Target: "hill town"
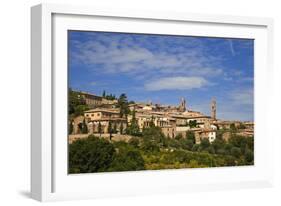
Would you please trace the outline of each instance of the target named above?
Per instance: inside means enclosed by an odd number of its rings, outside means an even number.
[[[230,129],[235,129],[235,133],[246,138],[254,135],[254,122],[232,121],[228,121],[217,119],[217,107],[215,99],[210,100],[210,116],[204,114],[199,111],[194,111],[188,107],[185,99],[181,98],[177,106],[169,105],[155,104],[151,102],[136,102],[132,101],[128,102],[126,95],[122,93],[118,99],[113,94],[106,95],[104,90],[103,95],[99,96],[94,94],[78,91],[74,91],[70,90],[69,96],[70,100],[70,110],[75,106],[72,105],[78,104],[78,110],[74,114],[70,111],[69,120],[69,141],[70,143],[78,139],[84,138],[91,134],[117,141],[122,140],[128,141],[133,136],[138,136],[146,128],[152,125],[160,128],[165,137],[172,138],[179,136],[185,138],[188,131],[194,133],[195,139],[195,144],[200,144],[203,139],[207,139],[211,143],[216,139],[218,131],[222,131],[222,139],[226,141],[230,138]]]
[[[200,168],[254,165],[254,104],[253,100],[254,88],[254,41],[250,39],[218,38],[202,36],[169,35],[130,33],[82,31],[68,31],[68,69],[69,73],[68,108],[68,116],[66,124],[68,125],[68,162],[69,173],[86,173],[189,168]]]

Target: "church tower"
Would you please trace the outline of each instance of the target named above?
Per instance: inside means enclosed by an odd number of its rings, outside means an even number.
[[[186,100],[183,98],[182,97],[180,103],[179,107],[179,111],[181,112],[185,112],[186,110]]]
[[[212,98],[211,105],[211,118],[214,120],[216,120],[216,102],[215,98]]]

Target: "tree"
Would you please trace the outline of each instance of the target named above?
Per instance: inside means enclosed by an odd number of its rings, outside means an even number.
[[[132,113],[132,117],[131,124],[127,127],[126,132],[127,134],[135,136],[140,136],[141,134],[139,128],[138,123],[136,119],[135,112],[135,110],[133,110]]]
[[[185,143],[186,141],[186,146],[188,150],[192,150],[194,144],[195,144],[193,140],[187,139],[186,139]]]
[[[237,147],[232,147],[231,150],[231,155],[237,158],[239,158],[241,155],[241,149]]]
[[[197,152],[199,149],[200,145],[198,144],[194,144],[192,148],[192,151]]]
[[[108,94],[110,95],[105,95],[105,98],[108,100],[115,100],[116,98],[116,96],[112,94]]]
[[[240,129],[246,129],[246,126],[244,124],[240,123],[237,128]]]
[[[230,130],[235,131],[236,129],[236,127],[234,123],[231,123],[230,126]]]
[[[101,122],[99,122],[98,125],[98,132],[100,135],[101,138],[102,129]]]
[[[205,138],[201,140],[200,146],[203,150],[208,148],[210,145],[210,143],[208,139],[206,138]]]
[[[116,134],[117,132],[117,123],[114,123],[113,129],[113,133]]]
[[[254,149],[254,137],[253,136],[251,137],[246,138],[248,149],[250,149],[252,152]]]
[[[192,128],[193,128],[197,126],[197,121],[195,120],[190,120],[189,123],[189,127]]]
[[[84,115],[83,114],[85,113],[83,112],[89,109],[88,105],[77,105],[76,107],[75,105],[74,112],[74,116]]]
[[[234,146],[238,148],[240,148],[240,149],[242,153],[245,153],[246,149],[248,149],[247,140],[245,137],[236,135],[233,135],[229,140],[230,143]]]
[[[85,173],[100,172],[107,171],[113,161],[114,156],[115,152],[114,146],[106,140],[104,139],[97,138],[91,135],[87,138],[78,140],[69,145],[69,173]]]
[[[225,155],[225,153],[226,153],[224,148],[220,148],[216,150],[216,153],[220,155]]]
[[[179,134],[174,137],[176,138],[174,139],[179,140],[183,138],[182,134]]]
[[[120,109],[120,117],[123,118],[125,116],[127,119],[127,115],[128,115],[130,111],[128,106],[128,102],[126,94],[122,93],[118,99],[118,101],[117,105]]]
[[[69,123],[68,134],[72,134],[73,132],[73,128],[74,130],[73,125],[73,121],[70,121]]]
[[[88,128],[85,120],[84,118],[82,125],[82,133],[84,134],[88,134]]]
[[[83,129],[83,123],[80,122],[78,125],[78,133],[82,133]]]
[[[231,154],[231,150],[233,146],[231,143],[228,143],[224,145],[225,154],[230,155]]]
[[[109,137],[111,141],[112,138],[112,124],[110,120],[108,126],[108,131],[110,136]]]
[[[164,134],[162,132],[160,127],[155,127],[155,126],[153,127],[148,127],[143,129],[142,134],[143,139],[148,141],[152,141],[156,143],[160,146],[162,146],[166,145],[167,138],[165,138]]]
[[[114,155],[114,159],[108,171],[130,171],[143,170],[145,169],[144,160],[141,155],[139,151],[130,145],[126,143],[124,144],[120,144],[119,146],[117,145],[118,152]]]
[[[124,127],[123,126],[123,122],[121,122],[120,129],[120,134],[123,134]]]
[[[247,150],[245,153],[245,159],[247,163],[252,163],[254,159],[254,154],[251,150]]]
[[[83,115],[84,111],[88,110],[89,108],[84,99],[82,98],[80,93],[72,90],[73,89],[69,88],[68,93],[68,111],[69,115],[71,115],[75,117],[81,115]]]
[[[159,146],[156,142],[152,141],[145,139],[147,140],[144,140],[141,146],[141,149],[146,152],[154,153],[158,153],[160,151],[160,147]]]
[[[152,115],[151,119],[149,123],[149,127],[155,127],[154,121],[155,119],[153,115]]]
[[[138,148],[140,143],[139,139],[137,138],[131,138],[128,142],[129,144],[136,148]]]
[[[194,132],[188,131],[186,133],[186,137],[187,139],[192,141],[194,145],[195,143],[195,136]]]
[[[207,149],[210,154],[215,154],[215,150],[213,146],[212,145],[207,148],[209,149]]]
[[[224,141],[221,139],[216,138],[212,143],[212,145],[216,153],[220,150],[223,149],[224,145]]]

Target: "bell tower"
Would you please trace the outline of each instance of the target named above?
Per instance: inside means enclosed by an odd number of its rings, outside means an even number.
[[[185,112],[186,110],[186,102],[185,98],[182,97],[180,102],[179,109],[180,112]]]
[[[216,120],[216,99],[214,98],[212,98],[211,103],[211,118],[214,120]]]

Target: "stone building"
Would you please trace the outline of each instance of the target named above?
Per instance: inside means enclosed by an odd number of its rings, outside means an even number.
[[[79,92],[78,97],[82,98],[85,102],[85,104],[89,105],[90,107],[94,107],[98,106],[102,104],[102,97],[88,93],[84,92]]]
[[[75,117],[72,121],[71,119],[71,123],[73,127],[73,129],[72,134],[77,134],[81,133],[80,129],[81,127],[79,126],[83,123],[84,119],[84,116],[80,115],[82,116]]]
[[[176,128],[171,125],[166,125],[168,126],[162,126],[161,129],[162,133],[167,137],[171,138],[175,138],[176,136]]]
[[[186,100],[183,98],[181,98],[180,104],[178,108],[178,111],[181,112],[185,112],[186,110]]]
[[[222,121],[216,120],[218,121],[214,121],[214,125],[215,123],[219,128],[220,129],[230,129],[231,125],[233,124],[236,128],[240,126],[239,125],[242,123],[239,121]]]
[[[211,144],[216,138],[216,131],[212,129],[201,129],[193,131],[195,132],[195,142],[196,144],[200,144],[203,139],[208,139]]]
[[[117,100],[109,100],[103,97],[89,93],[79,91],[81,92],[77,92],[78,94],[78,98],[81,98],[90,108],[94,108],[102,106],[104,107],[111,108],[113,107],[113,105],[117,104]]]
[[[164,113],[152,112],[145,112],[143,113],[136,113],[135,118],[136,116],[137,123],[140,129],[140,131],[143,131],[144,128],[150,127],[152,123],[156,126],[161,128],[161,130],[166,137],[169,137],[174,138],[176,135],[176,121],[175,119],[164,115]],[[129,125],[132,119],[132,115],[129,115],[128,118]]]
[[[216,120],[216,100],[213,98],[211,102],[211,118],[214,120]]]
[[[93,133],[99,133],[99,129],[102,133],[110,133],[110,126],[111,128],[111,132],[113,132],[115,128],[116,130],[115,132],[119,133],[123,133],[125,130],[127,126],[127,122],[126,118],[120,118],[120,113],[118,109],[106,109],[102,108],[102,109],[97,108],[95,109],[89,110],[84,112],[84,118],[86,119],[88,126],[88,130],[90,134]]]
[[[190,131],[195,133],[196,143],[200,143],[202,139],[208,139],[211,144],[216,138],[217,129],[230,129],[230,125],[233,124],[239,129],[238,133],[246,137],[254,135],[254,122],[243,122],[244,129],[237,127],[243,123],[239,121],[223,121],[216,119],[216,100],[212,98],[211,105],[211,117],[197,111],[188,110],[186,107],[186,100],[182,98],[178,106],[164,105],[148,103],[137,103],[129,104],[130,111],[134,111],[135,117],[141,133],[145,127],[150,127],[152,123],[156,126],[160,128],[163,133],[166,137],[174,138],[178,135],[185,137],[187,132]],[[87,125],[89,134],[95,134],[100,133],[107,134],[111,132],[110,128],[115,130],[114,132],[124,134],[127,126],[131,124],[133,116],[129,114],[127,118],[120,118],[120,111],[117,107],[117,100],[108,100],[102,97],[82,92],[79,94],[92,109],[85,111],[83,116],[76,117],[72,120],[73,128],[73,134],[77,134],[81,133],[81,125],[85,119]],[[228,139],[230,135],[224,134],[223,139]],[[190,124],[191,121],[196,121],[196,126]]]

